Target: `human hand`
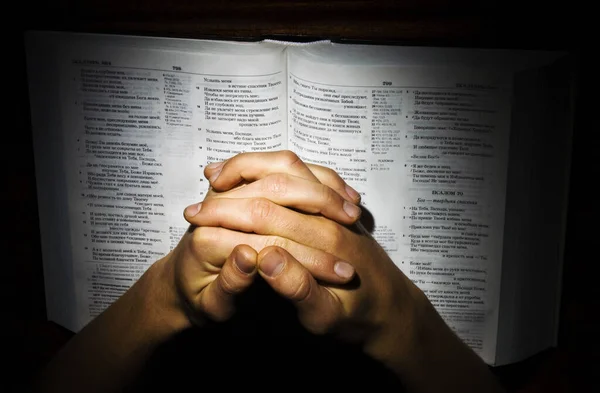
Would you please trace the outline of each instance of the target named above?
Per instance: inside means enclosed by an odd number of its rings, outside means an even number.
[[[403,331],[403,326],[410,325],[415,301],[422,295],[415,285],[401,272],[377,242],[366,233],[358,233],[347,226],[356,220],[344,213],[343,205],[358,201],[357,194],[333,170],[315,165],[305,165],[293,153],[285,152],[239,154],[226,162],[206,167],[205,174],[213,188],[219,190],[204,201],[199,211],[193,207],[186,211],[185,217],[192,224],[202,228],[219,227],[251,234],[256,239],[262,239],[262,243],[254,243],[259,254],[259,272],[278,293],[296,302],[300,319],[308,330],[319,333],[336,332],[342,336],[363,342],[368,346],[377,347],[389,325],[393,323],[395,332]],[[347,261],[356,269],[360,286],[345,286],[336,281],[323,282],[323,277],[315,276],[306,266],[315,266],[324,255],[331,255],[342,261]],[[287,207],[320,214],[303,214]],[[263,239],[277,237],[279,241],[269,243]],[[263,199],[252,199],[260,192]],[[402,323],[390,320],[392,315]],[[282,154],[287,165],[281,164]],[[306,196],[315,195],[316,200]],[[300,245],[302,252],[296,251]]]
[[[220,227],[213,230],[229,230],[240,231],[240,236],[251,236],[257,250],[259,273],[276,291],[296,304],[300,320],[308,330],[317,333],[336,333],[346,339],[362,342],[375,353],[380,348],[385,348],[383,341],[385,334],[392,332],[400,334],[412,324],[415,303],[419,303],[421,293],[395,265],[376,241],[366,233],[361,234],[321,216],[303,214],[274,204],[262,210],[261,214],[254,214],[242,204],[232,200],[215,198],[204,202],[199,212],[185,218],[205,231],[210,227]],[[316,277],[306,266],[318,265],[321,259],[329,260],[330,254],[336,260],[346,261],[356,269],[356,281],[347,285],[337,282],[324,282],[321,277]],[[280,240],[269,242],[274,236]]]
[[[276,236],[285,240],[258,250],[258,272],[274,290],[295,304],[300,321],[308,330],[318,334],[329,333],[350,341],[362,344],[365,352],[394,370],[412,391],[500,391],[498,385],[481,359],[457,337],[445,323],[421,290],[403,274],[383,249],[368,233],[331,220],[323,215],[308,215],[285,208],[286,199],[277,199],[283,206],[271,205],[260,215],[239,208],[243,205],[216,198],[204,203],[200,211],[186,217],[191,224],[203,226],[219,226],[233,230],[251,232],[269,237]],[[312,274],[305,261],[323,251],[349,263],[356,269],[354,279],[348,283],[325,282]],[[235,170],[263,165],[269,167],[267,163],[257,163],[237,156],[237,165],[221,165],[218,176],[209,167],[205,173],[220,190],[226,190],[242,178],[251,181],[253,176],[237,176]],[[291,244],[306,246],[306,255],[299,255],[289,248]],[[311,166],[312,173],[327,172],[330,176],[332,171]],[[345,188],[343,180],[339,179],[337,186],[331,187],[339,190]],[[432,372],[438,378],[431,378]]]
[[[207,317],[221,322],[232,315],[235,296],[250,285],[256,273],[256,251],[271,245],[283,245],[301,260],[310,274],[325,282],[341,284],[351,279],[354,272],[352,266],[322,251],[312,250],[305,246],[277,236],[260,236],[242,231],[245,225],[250,225],[255,216],[293,225],[294,221],[288,221],[287,213],[292,211],[277,205],[284,204],[309,213],[320,213],[346,224],[354,223],[360,215],[360,210],[356,205],[360,197],[354,190],[347,188],[345,182],[333,171],[317,168],[314,172],[294,155],[284,152],[271,153],[251,153],[239,155],[222,164],[224,174],[215,183],[214,178],[220,168],[208,167],[206,174],[213,176],[213,188],[203,203],[187,207],[185,217],[191,217],[200,210],[225,209],[243,210],[248,213],[242,217],[250,221],[240,222],[240,232],[221,228],[218,222],[213,226],[191,227],[169,258],[175,291],[180,299],[179,305],[196,325],[202,325]],[[238,186],[227,192],[214,191],[215,188]]]

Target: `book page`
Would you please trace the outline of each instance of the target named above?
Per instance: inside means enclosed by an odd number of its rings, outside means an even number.
[[[455,62],[440,54],[441,59],[435,60],[435,50],[418,53],[398,48],[381,49],[324,45],[318,48],[294,48],[288,52],[289,146],[304,160],[332,167],[362,194],[364,206],[372,217],[375,237],[402,271],[422,289],[451,328],[489,364],[494,360],[501,264],[508,139],[509,135],[511,85],[510,73],[488,67],[483,72],[459,54]]]
[[[286,146],[286,86],[283,47],[273,44],[227,43],[133,37],[102,37],[87,35],[30,35],[30,48],[45,48],[46,58],[37,57],[30,69],[47,80],[59,77],[52,92],[44,92],[46,100],[33,109],[36,118],[53,120],[53,124],[37,120],[35,135],[43,135],[53,131],[52,139],[60,140],[61,160],[40,162],[42,166],[56,167],[63,179],[40,179],[40,186],[63,195],[61,219],[68,222],[72,276],[76,287],[46,294],[50,298],[75,296],[76,315],[58,317],[58,322],[76,331],[101,312],[133,284],[149,265],[174,248],[187,227],[182,210],[188,205],[202,200],[208,186],[202,172],[206,163],[226,159],[239,152],[281,149]],[[51,271],[52,261],[66,256],[45,254]],[[57,318],[54,309],[48,309],[50,319]],[[59,186],[66,187],[58,191],[51,189]],[[60,113],[57,119],[48,113]],[[46,230],[45,237],[55,236]],[[44,156],[37,154],[36,159],[43,160]],[[69,285],[62,281],[57,287]],[[32,95],[38,94],[34,85]]]

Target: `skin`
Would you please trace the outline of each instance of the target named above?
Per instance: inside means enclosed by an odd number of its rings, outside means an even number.
[[[234,297],[245,290],[259,274],[278,293],[296,306],[301,323],[315,334],[332,333],[345,340],[361,344],[367,354],[384,363],[405,382],[411,392],[492,392],[500,389],[487,367],[478,356],[459,340],[438,315],[425,296],[395,265],[373,238],[356,224],[360,216],[359,197],[333,170],[304,163],[290,151],[267,153],[245,153],[207,167],[204,174],[211,182],[211,191],[202,203],[189,206],[183,214],[192,226],[174,250],[151,266],[124,295],[76,335],[50,363],[38,382],[37,391],[119,391],[130,382],[156,347],[177,333],[193,325],[201,327],[209,320],[224,321],[234,313]]]
[[[360,280],[360,286],[330,284],[316,280],[285,243],[278,247],[264,247],[258,254],[259,273],[275,291],[296,305],[299,317],[305,328],[314,333],[333,333],[345,340],[361,343],[366,353],[389,367],[403,380],[411,392],[493,392],[502,390],[484,362],[451,331],[419,288],[402,273],[376,241],[359,225],[353,230],[338,217],[337,222],[322,215],[306,215],[271,203],[260,207],[259,214],[233,198],[245,198],[234,188],[240,179],[228,173],[245,171],[245,178],[256,179],[255,168],[260,168],[260,155],[240,155],[216,169],[209,167],[206,172],[213,188],[222,191],[219,195],[206,201],[199,210],[186,211],[185,217],[191,224],[201,226],[214,226],[268,236],[279,236],[296,243],[329,253],[351,264]],[[325,168],[310,165],[310,169],[315,173],[321,182],[337,190],[347,189],[340,177]],[[284,178],[276,188],[293,195],[300,195],[302,186],[293,179]],[[288,196],[281,191],[277,197],[283,201]],[[262,179],[268,180],[271,173]],[[296,162],[293,157],[288,161]]]

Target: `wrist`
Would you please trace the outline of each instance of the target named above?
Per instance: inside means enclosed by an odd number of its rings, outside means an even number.
[[[149,267],[136,284],[143,314],[148,323],[155,327],[156,334],[162,337],[166,338],[192,326],[176,288],[174,276],[174,269],[170,254],[159,260]]]
[[[500,388],[485,364],[452,330],[445,322],[423,292],[414,285],[409,286],[410,300],[401,304],[402,309],[392,313],[388,323],[381,330],[380,339],[371,354],[398,375],[408,389],[412,391],[424,391],[501,392]],[[431,374],[439,377],[432,379]]]
[[[170,279],[168,256],[154,264],[119,298],[102,313],[89,323],[67,343],[47,367],[37,383],[44,389],[60,391],[114,391],[132,381],[156,347],[167,341],[177,333],[189,326],[189,320],[177,305],[177,298]]]
[[[414,359],[415,354],[421,350],[420,345],[427,338],[423,337],[425,330],[432,328],[428,324],[431,318],[430,313],[435,311],[422,291],[411,282],[405,286],[406,290],[399,294],[395,293],[393,298],[402,300],[392,301],[386,312],[382,317],[378,328],[368,342],[366,350],[368,354],[381,362],[398,374],[405,370]]]

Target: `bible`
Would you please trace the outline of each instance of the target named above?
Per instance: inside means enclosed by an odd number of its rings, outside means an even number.
[[[556,344],[565,228],[572,127],[574,79],[569,54],[545,51],[425,47],[324,41],[306,42],[263,40],[250,42],[221,40],[31,31],[25,37],[48,319],[76,332],[118,298],[155,261],[173,249],[188,226],[181,215],[185,206],[202,200],[209,187],[202,170],[208,163],[224,160],[240,152],[290,150],[305,161],[333,168],[362,195],[362,205],[372,219],[372,234],[399,267],[428,297],[450,327],[490,365],[503,365],[521,360]]]

